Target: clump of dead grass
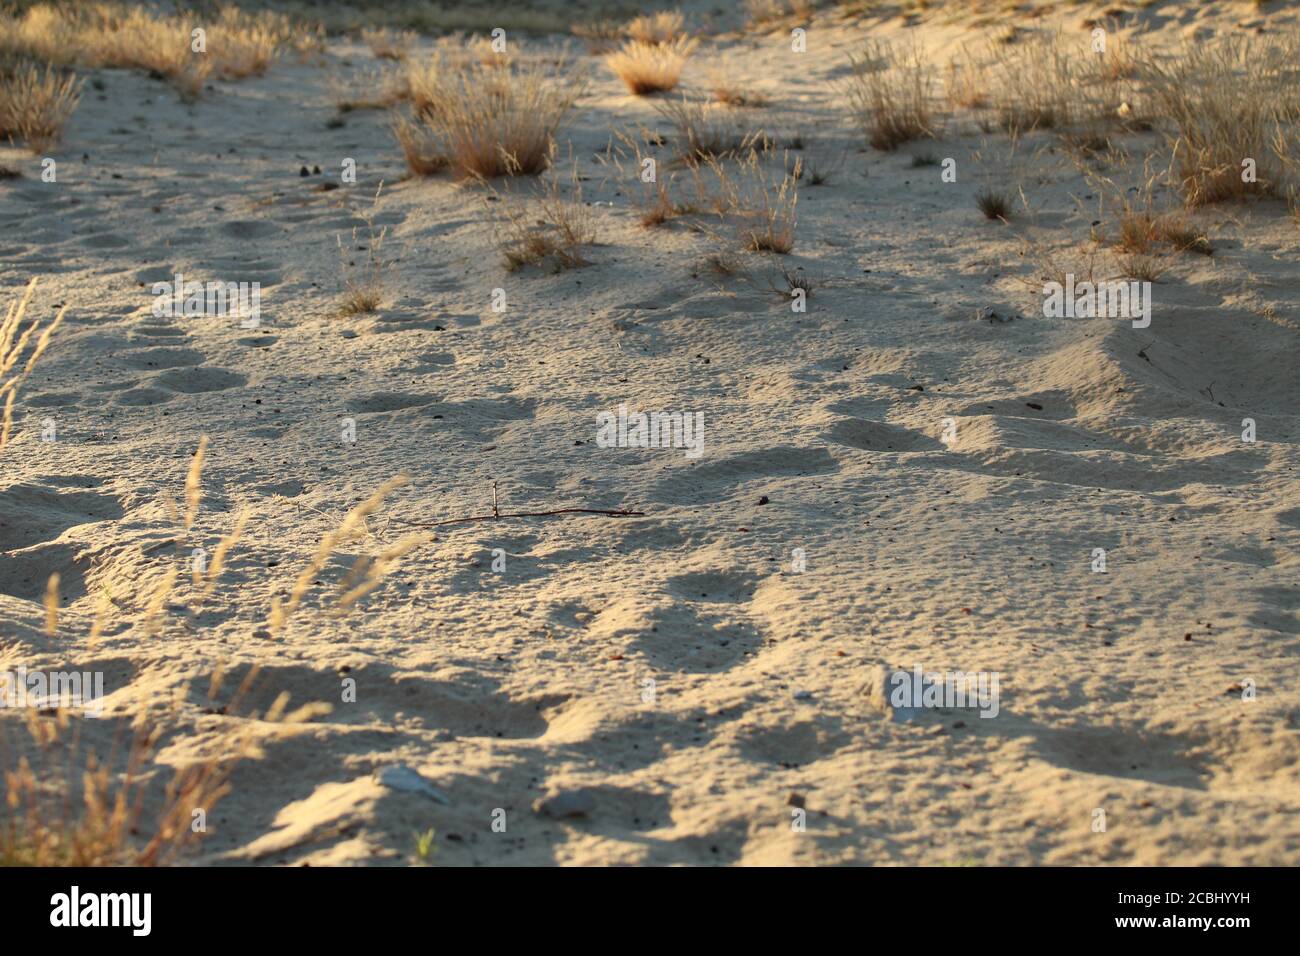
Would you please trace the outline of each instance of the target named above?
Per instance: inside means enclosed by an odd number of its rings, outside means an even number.
[[[680,37],[671,42],[657,43],[630,40],[617,51],[606,56],[606,64],[623,82],[631,93],[638,96],[669,91],[677,86],[681,72],[696,42],[693,38]]]
[[[1228,36],[1206,43],[1189,44],[1172,62],[1144,61],[1143,73],[1150,85],[1157,114],[1167,124],[1163,130],[1170,152],[1170,174],[1187,205],[1194,207],[1222,201],[1286,195],[1299,157],[1296,144],[1300,139],[1300,88],[1295,65],[1300,56],[1300,42],[1294,34],[1280,39]]]
[[[1051,129],[1100,144],[1112,127],[1141,128],[1143,121],[1137,111],[1137,89],[1129,80],[1133,73],[1133,56],[1129,44],[1118,33],[1107,37],[1105,52],[1096,52],[1089,41],[1069,38],[1058,32],[1036,32],[1014,48],[994,49],[990,58],[993,83],[993,104],[1004,128],[1015,133]]]
[[[160,727],[140,717],[134,722],[121,766],[111,752],[105,760],[92,752],[82,755],[78,731],[66,708],[39,717],[35,709],[28,709],[25,720],[30,741],[16,760],[6,759],[5,798],[0,807],[0,866],[149,866],[169,864],[203,837],[192,825],[197,810],[209,815],[229,791],[228,775],[235,759],[249,753],[247,731],[227,731],[216,754],[178,769],[163,792],[157,795],[150,767],[162,738]],[[146,798],[157,804],[156,822],[150,827],[143,823]]]
[[[683,14],[678,11],[661,11],[653,14],[639,16],[626,23],[623,32],[633,41],[646,44],[672,45],[685,37],[685,22]]]
[[[33,277],[20,299],[10,304],[0,325],[0,406],[3,410],[0,420],[0,451],[8,442],[12,431],[13,413],[18,392],[47,348],[54,334],[62,323],[67,307],[62,308],[50,322],[43,324],[37,317],[26,322],[26,311],[37,288],[37,280]],[[19,364],[25,354],[26,362]]]
[[[988,105],[989,101],[985,67],[977,61],[972,51],[964,48],[960,57],[951,58],[946,68],[945,83],[945,94],[950,104],[957,107],[972,109],[979,109]]]
[[[816,0],[744,0],[748,23],[751,27],[763,29],[806,23],[810,20],[817,6]]]
[[[320,46],[320,33],[285,15],[270,11],[251,12],[228,6],[205,18],[164,12],[120,3],[91,2],[77,5],[37,3],[20,12],[0,15],[0,53],[30,58],[52,65],[138,69],[167,80],[186,100],[197,97],[210,76],[232,79],[262,74],[282,51],[293,49],[303,53]],[[201,45],[192,31],[204,30]]]
[[[619,45],[624,36],[624,25],[617,20],[604,19],[586,23],[573,24],[570,31],[585,42],[589,53],[596,55],[607,53]]]
[[[770,104],[770,99],[763,93],[743,88],[721,71],[715,71],[710,74],[709,86],[716,102],[727,106],[756,108],[765,107]]]
[[[0,138],[22,142],[34,152],[42,152],[59,143],[65,125],[80,101],[82,83],[74,76],[47,64],[43,70],[32,62],[0,64]]]
[[[168,712],[138,712],[129,722],[121,721],[106,756],[82,746],[82,727],[111,728],[109,719],[83,723],[62,699],[24,710],[26,732],[12,748],[7,734],[0,734],[0,765],[6,767],[0,804],[0,866],[148,866],[172,864],[203,838],[208,828],[194,826],[196,819],[207,819],[230,790],[231,771],[240,759],[258,754],[254,735],[259,724],[301,724],[331,711],[331,705],[313,701],[289,711],[289,693],[280,691],[263,709],[247,709],[260,668],[248,667],[233,694],[217,706],[228,671],[220,664],[211,672],[204,720],[220,722],[200,727],[208,738],[198,759],[177,768],[166,785],[160,783],[156,757],[164,739],[161,721],[182,703],[179,697]],[[368,535],[367,523],[389,492],[405,483],[405,475],[389,480],[345,516],[339,527],[323,536],[314,557],[300,573],[286,601],[273,600],[269,625],[276,634],[284,630],[336,548]],[[404,556],[432,538],[424,533],[406,536],[372,556],[362,555],[339,583],[330,614],[344,614],[379,586]],[[248,519],[242,511],[232,530],[220,540],[206,575],[194,574],[193,583],[199,604],[209,595]],[[179,575],[174,561],[151,599],[141,629],[146,636],[155,632]],[[204,457],[197,453],[186,478],[187,523],[176,531],[178,541],[188,535],[198,496]],[[100,603],[88,644],[93,647],[101,631],[108,598]],[[130,730],[130,740],[123,746],[121,730]],[[21,311],[11,308],[5,327]],[[47,591],[57,596],[57,576]],[[236,714],[245,719],[234,722],[220,720]],[[180,522],[173,504],[171,520]]]
[[[384,27],[371,29],[362,29],[361,36],[373,55],[378,59],[399,61],[407,58],[419,36],[412,30],[394,30]]]
[[[871,146],[882,151],[890,151],[909,141],[935,136],[936,121],[931,108],[932,77],[918,45],[914,44],[893,48],[882,42],[872,40],[862,52],[849,55],[853,73],[847,87],[850,108]]]
[[[991,188],[984,188],[976,195],[976,205],[987,219],[1007,222],[1012,216],[1012,198],[1006,194]]]
[[[583,248],[596,242],[595,224],[590,208],[583,203],[581,185],[575,165],[569,184],[568,195],[563,192],[558,178],[551,178],[541,195],[530,201],[501,200],[504,217],[499,222],[497,242],[509,271],[516,271],[526,266],[535,266],[554,273],[591,264],[583,254]]]
[[[439,151],[439,144],[426,126],[399,115],[392,124],[392,131],[398,142],[409,170],[417,176],[431,176],[446,170],[450,164],[448,158]]]
[[[674,126],[677,135],[681,158],[690,163],[727,156],[741,155],[765,143],[767,135],[760,129],[744,129],[737,124],[734,118],[714,104],[683,99],[656,104],[655,109]]]
[[[485,180],[503,176],[535,175],[548,168],[558,130],[583,89],[583,77],[566,73],[563,62],[553,69],[539,63],[506,66],[466,63],[457,66],[438,59],[414,68],[408,75],[414,122],[423,127],[423,139],[407,134],[407,139],[421,147],[417,155],[445,157],[448,167],[458,176]]]
[[[714,157],[708,158],[706,166],[713,189],[713,208],[732,226],[742,249],[747,251],[786,254],[793,249],[796,239],[798,184],[802,170],[802,159],[796,159],[791,167],[783,163],[778,173],[771,150],[750,149],[746,155],[734,163]]]
[[[1181,208],[1159,208],[1156,199],[1156,176],[1148,171],[1145,182],[1126,190],[1105,176],[1089,176],[1100,198],[1101,218],[1109,218],[1108,209],[1113,209],[1116,226],[1113,247],[1119,253],[1129,256],[1147,256],[1158,252],[1163,245],[1179,251],[1211,256],[1214,250],[1207,235],[1193,224],[1187,212]],[[1094,228],[1094,239],[1105,242],[1105,237]]]

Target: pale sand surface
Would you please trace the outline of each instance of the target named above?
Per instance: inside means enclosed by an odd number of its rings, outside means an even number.
[[[409,861],[414,831],[437,830],[436,863],[1294,864],[1300,860],[1300,617],[1297,598],[1300,268],[1296,226],[1280,204],[1214,207],[1197,215],[1217,254],[1180,257],[1155,289],[1154,322],[1043,319],[1027,247],[1072,255],[1087,238],[1095,196],[1053,137],[983,133],[959,113],[940,140],[887,154],[864,149],[836,90],[863,29],[827,25],[797,57],[784,34],[720,37],[687,66],[686,89],[704,92],[712,64],[774,100],[745,117],[839,165],[828,184],[800,189],[798,243],[786,262],[820,279],[805,315],[792,314],[768,261],[751,256],[749,283],[701,271],[709,240],[679,225],[643,230],[631,205],[633,176],[598,160],[614,128],[669,126],[573,42],[594,79],[559,141],[578,166],[599,234],[587,269],[505,272],[485,191],[438,177],[409,180],[381,111],[355,111],[336,129],[328,79],[375,67],[362,43],[333,40],[324,65],[283,61],[262,78],[218,84],[193,107],[141,74],[101,70],[67,129],[55,185],[41,183],[37,158],[5,148],[25,178],[0,184],[0,271],[10,299],[38,275],[37,315],[68,303],[66,323],[19,398],[15,439],[0,459],[0,667],[103,670],[110,714],[81,733],[104,747],[141,706],[166,714],[162,765],[198,757],[238,715],[212,713],[204,690],[215,668],[263,666],[254,708],[288,690],[294,705],[326,700],[334,711],[305,723],[250,723],[260,750],[237,765],[198,862],[365,864]],[[167,498],[181,502],[190,459],[202,434],[210,436],[200,517],[185,545],[211,549],[246,505],[252,517],[209,606],[194,618],[174,608],[156,635],[142,633],[150,590],[174,556]],[[634,508],[646,516],[515,520],[442,527],[346,619],[327,614],[334,586],[354,560],[412,531],[399,522],[483,513],[497,481],[504,509]],[[935,712],[891,721],[871,693],[880,666],[1000,673],[999,716]],[[175,273],[263,284],[263,329],[244,331],[226,317],[154,319],[149,284]],[[372,536],[335,554],[283,636],[264,637],[267,610],[349,508],[398,472],[411,476],[370,522]],[[596,447],[596,416],[621,404],[705,414],[705,453]],[[373,316],[339,317],[339,248],[366,214],[388,231],[387,304]],[[1241,4],[1152,17],[1152,43],[1249,20]],[[1033,210],[1002,226],[981,218],[972,198],[986,182],[1021,186]],[[585,786],[596,799],[586,819],[558,821],[533,811],[539,797]],[[395,762],[419,769],[450,803],[376,784],[373,772]],[[57,637],[43,635],[41,599],[49,573],[60,573],[66,603]],[[971,32],[936,23],[914,30],[940,64]],[[96,597],[109,586],[116,609],[98,647],[85,646]],[[958,160],[957,184],[909,163],[921,151]],[[358,184],[321,193],[346,156],[357,160]],[[1124,137],[1138,163],[1159,144],[1149,132]],[[807,832],[792,831],[791,794],[806,801]],[[984,306],[1017,316],[1005,324],[973,317]],[[1092,549],[1108,550],[1108,574],[1091,572]],[[357,680],[357,703],[339,702],[343,678]],[[1242,418],[1257,421],[1258,443],[1240,441]],[[941,443],[943,418],[957,419],[957,443]],[[44,418],[57,422],[58,442],[38,440]],[[896,19],[872,28],[882,38],[904,33]],[[492,289],[506,289],[507,311],[491,311]],[[345,418],[356,420],[356,444],[339,439]],[[1256,701],[1230,689],[1253,679]]]

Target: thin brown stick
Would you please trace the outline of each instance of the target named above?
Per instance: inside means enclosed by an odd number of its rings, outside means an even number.
[[[619,517],[630,516],[644,516],[644,512],[629,510],[618,510],[575,508],[567,508],[544,511],[507,513],[497,513],[449,519],[433,522],[417,522],[395,519],[404,524],[415,527],[435,527],[453,524],[514,518],[541,517],[569,514],[589,514]]]

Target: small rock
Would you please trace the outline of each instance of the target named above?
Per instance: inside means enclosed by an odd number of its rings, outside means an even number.
[[[300,177],[307,177],[311,174],[305,165],[300,168]]]
[[[770,500],[768,496],[764,495],[765,496],[761,496],[758,502],[758,505],[764,505],[768,504]]]
[[[796,701],[811,701],[814,696],[813,692],[809,690],[799,690],[794,692],[793,696]]]
[[[533,809],[538,814],[556,819],[577,818],[584,818],[594,811],[596,803],[594,794],[588,789],[582,788],[574,790],[561,791],[535,802]]]
[[[802,809],[805,808],[806,802],[806,797],[802,794],[792,792],[787,799],[787,805],[793,807]]]
[[[417,793],[444,805],[450,805],[450,799],[417,771],[405,764],[393,764],[378,771],[373,775],[376,782],[391,789],[403,792]]]

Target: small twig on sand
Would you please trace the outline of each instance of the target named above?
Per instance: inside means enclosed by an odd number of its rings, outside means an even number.
[[[644,512],[625,509],[608,509],[568,508],[528,512],[503,513],[499,510],[498,491],[498,482],[492,481],[492,513],[465,517],[453,518],[432,522],[417,522],[399,518],[393,519],[408,526],[429,528],[454,524],[497,520],[509,518],[545,517],[572,514],[587,514],[617,517],[634,516],[644,516]]]
[[[395,519],[407,525],[415,527],[435,527],[452,524],[515,518],[540,517],[574,514],[587,514],[619,517],[628,516],[644,516],[644,512],[629,510],[617,510],[574,508],[567,508],[543,511],[506,513],[495,511],[491,514],[454,518],[433,522],[415,522],[402,519]]]

